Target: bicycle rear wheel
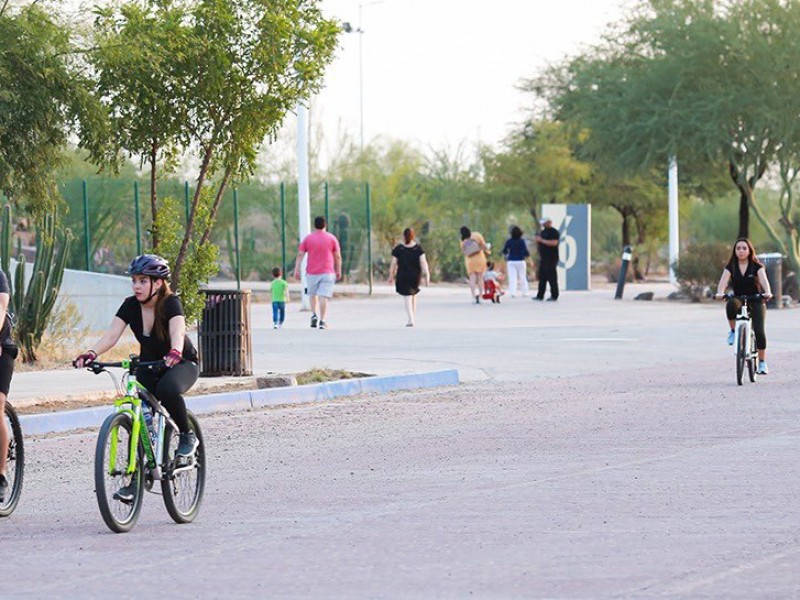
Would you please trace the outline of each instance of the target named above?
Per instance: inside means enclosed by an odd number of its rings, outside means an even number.
[[[745,325],[740,325],[738,331],[738,342],[736,354],[736,376],[738,386],[743,384],[744,371],[747,354],[747,348],[748,342]]]
[[[15,509],[19,501],[23,483],[24,461],[24,450],[21,426],[15,411],[7,400],[3,417],[9,437],[9,443],[6,466],[6,475],[9,486],[5,499],[0,504],[0,517],[9,516]]]
[[[96,449],[94,474],[96,495],[100,512],[106,525],[114,532],[121,533],[130,531],[137,521],[142,505],[144,489],[143,482],[143,454],[141,445],[137,445],[136,470],[131,476],[127,474],[131,443],[133,443],[131,417],[124,413],[116,413],[106,418],[99,432]],[[114,497],[118,490],[133,485],[133,500],[128,502]]]
[[[179,437],[177,433],[168,425],[165,434],[165,461],[164,478],[161,483],[164,503],[169,514],[174,521],[180,524],[192,522],[197,516],[203,496],[206,473],[206,456],[203,436],[198,422],[193,413],[188,412],[189,423],[197,438],[199,444],[192,461],[179,460],[175,458]]]

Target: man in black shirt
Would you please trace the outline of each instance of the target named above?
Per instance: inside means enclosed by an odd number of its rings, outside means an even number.
[[[552,225],[552,220],[548,217],[543,217],[540,221],[543,230],[535,237],[537,244],[539,255],[538,280],[538,295],[532,299],[540,301],[544,300],[546,285],[550,284],[550,296],[547,301],[557,301],[559,294],[557,275],[557,267],[559,260],[559,242],[560,234]]]

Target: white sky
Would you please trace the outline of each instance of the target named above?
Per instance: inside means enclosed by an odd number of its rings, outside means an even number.
[[[359,135],[359,36],[363,43],[363,123],[365,144],[377,136],[408,140],[422,148],[455,148],[463,142],[497,144],[515,123],[523,121],[530,98],[515,88],[521,79],[533,76],[545,66],[598,41],[605,25],[620,18],[629,2],[613,0],[322,0],[323,13],[358,27],[361,3],[363,34],[343,33],[338,53],[327,74],[325,89],[311,101],[311,118],[317,127],[321,124],[326,141],[336,140],[338,131],[348,131],[357,142]]]

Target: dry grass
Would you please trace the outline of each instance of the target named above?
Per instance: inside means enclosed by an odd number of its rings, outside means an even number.
[[[38,361],[34,363],[23,363],[19,358],[15,365],[15,371],[36,371],[72,368],[71,362],[77,355],[86,350],[96,341],[96,336],[91,335],[89,328],[83,325],[78,308],[74,303],[67,301],[58,303],[52,313],[47,327],[37,352]],[[124,337],[116,347],[102,357],[107,360],[119,360],[139,351],[139,346],[133,337]]]
[[[295,374],[298,385],[317,383],[372,376],[372,374],[342,370],[319,368],[315,368],[310,370]]]

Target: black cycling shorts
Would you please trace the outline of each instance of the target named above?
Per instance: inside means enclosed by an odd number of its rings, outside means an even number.
[[[14,368],[14,361],[18,352],[17,348],[13,347],[9,348],[3,347],[0,356],[0,393],[8,395]]]

